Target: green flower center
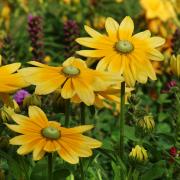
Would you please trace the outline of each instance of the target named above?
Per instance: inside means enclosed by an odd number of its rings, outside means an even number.
[[[121,53],[129,53],[134,50],[134,47],[132,43],[126,40],[121,40],[117,42],[115,46],[116,50]]]
[[[62,72],[66,75],[75,76],[73,75],[78,75],[80,72],[81,71],[77,68],[73,66],[67,66],[63,68]]]
[[[60,136],[60,132],[57,128],[49,126],[49,127],[42,129],[42,132],[41,132],[44,137],[51,139],[58,139]]]

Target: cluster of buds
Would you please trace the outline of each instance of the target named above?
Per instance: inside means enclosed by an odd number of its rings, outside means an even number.
[[[70,57],[68,56],[73,56],[75,51],[79,50],[79,46],[80,47],[75,41],[76,38],[79,37],[80,34],[80,30],[78,24],[73,20],[67,20],[64,24],[64,44],[65,54],[65,58]]]
[[[144,130],[144,132],[149,132],[153,130],[155,126],[155,124],[154,119],[152,115],[147,115],[142,118],[143,119],[138,120],[137,125],[138,127]]]
[[[41,107],[41,100],[40,96],[39,96],[35,94],[31,94],[33,95],[29,95],[24,98],[23,103],[23,108],[27,108],[32,105],[36,106]]]
[[[8,105],[6,104],[3,105],[0,110],[0,115],[1,123],[5,123],[10,121],[12,120],[11,116],[16,113],[20,112],[19,106],[18,105],[14,99],[11,104]]]
[[[42,18],[39,16],[37,16],[29,15],[28,20],[28,27],[29,37],[31,41],[31,45],[33,57],[34,60],[42,61],[44,57],[44,48],[43,37],[43,33]]]
[[[148,159],[147,149],[146,151],[142,146],[137,145],[133,148],[132,148],[131,152],[129,154],[130,159],[134,161],[142,163],[142,162],[146,162]]]

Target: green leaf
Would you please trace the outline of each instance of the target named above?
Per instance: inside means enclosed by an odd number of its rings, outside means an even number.
[[[162,178],[163,174],[164,174],[166,169],[165,168],[166,162],[163,160],[160,161],[151,166],[151,168],[146,172],[142,175],[141,180],[148,180],[146,179],[150,180],[154,180],[158,178]]]
[[[160,123],[158,124],[157,124],[156,128],[156,132],[159,133],[165,133],[163,134],[167,133],[170,133],[171,132],[171,128],[169,124],[167,123]]]
[[[66,180],[67,177],[70,176],[71,173],[68,169],[62,168],[57,170],[53,173],[53,179],[56,180],[56,179],[61,180]]]

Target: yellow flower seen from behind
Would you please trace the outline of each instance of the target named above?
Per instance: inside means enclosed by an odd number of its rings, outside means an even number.
[[[178,56],[173,55],[171,58],[170,63],[171,69],[173,73],[174,74],[178,77],[180,77],[180,54],[176,55]]]
[[[122,73],[128,86],[134,86],[136,81],[143,83],[147,83],[148,77],[153,80],[156,80],[156,75],[151,63],[149,60],[162,61],[164,57],[156,48],[164,44],[165,40],[160,37],[151,37],[151,33],[147,30],[134,35],[133,34],[134,28],[134,24],[131,18],[127,15],[120,24],[111,18],[107,18],[105,25],[106,30],[108,35],[103,35],[89,27],[85,25],[85,31],[92,37],[88,37],[78,38],[76,41],[80,44],[89,48],[93,48],[93,50],[83,50],[77,51],[77,54],[87,57],[97,58],[101,59],[97,65],[97,70],[106,70],[112,72],[117,72]]]
[[[7,124],[7,127],[16,132],[22,134],[15,137],[10,140],[10,144],[15,145],[22,145],[18,148],[17,153],[21,155],[25,155],[33,152],[33,160],[38,160],[42,159],[46,152],[50,153],[57,152],[62,159],[72,164],[75,164],[79,162],[79,157],[88,157],[92,155],[92,149],[97,148],[101,146],[101,142],[81,134],[93,128],[93,126],[91,125],[78,126],[73,128],[67,128],[61,127],[60,123],[53,121],[48,121],[48,120],[44,112],[39,108],[35,106],[29,106],[29,117],[24,116],[16,114],[12,115],[13,120],[17,123],[16,125],[12,124]]]

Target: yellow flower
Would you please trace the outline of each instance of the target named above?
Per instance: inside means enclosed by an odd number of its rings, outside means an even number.
[[[44,57],[44,62],[47,63],[51,62],[52,60],[51,56],[48,55]]]
[[[55,67],[50,66],[46,65],[33,61],[28,63],[39,67],[30,67],[22,69],[19,71],[28,82],[36,86],[35,93],[41,95],[48,94],[56,90],[60,90],[61,94],[64,99],[68,99],[72,98],[76,93],[84,103],[88,105],[93,105],[95,97],[94,91],[103,90],[107,88],[111,84],[119,82],[122,79],[119,73],[118,74],[103,72],[95,70],[89,69],[86,64],[83,60],[72,57],[63,62],[63,66]]]
[[[146,161],[148,158],[147,151],[142,147],[138,145],[136,145],[134,149],[133,147],[132,150],[129,155],[129,157],[133,159],[141,162],[142,161]]]
[[[14,73],[20,68],[21,64],[19,63],[12,63],[14,64],[5,65],[0,67],[0,93],[11,93],[23,87],[27,86],[27,84],[19,73]]]
[[[169,0],[142,0],[140,1],[142,6],[145,10],[146,12],[146,16],[148,19],[157,18],[161,19],[162,21],[166,21],[171,18],[174,18],[176,15],[171,1]]]
[[[165,42],[163,38],[157,37],[151,37],[151,33],[147,30],[134,35],[132,35],[134,30],[134,24],[131,18],[128,16],[123,19],[120,25],[112,18],[107,18],[105,25],[108,35],[103,35],[99,33],[91,28],[85,25],[85,29],[91,37],[78,38],[76,41],[80,44],[86,46],[90,48],[94,48],[96,50],[85,50],[77,51],[78,54],[86,57],[103,58],[99,62],[97,66],[97,70],[107,70],[113,72],[118,72],[122,73],[125,79],[126,83],[130,86],[134,86],[136,81],[142,83],[146,83],[149,76],[152,80],[156,80],[156,75],[151,63],[150,60],[160,61],[163,60],[163,56],[156,48],[160,46]]]
[[[144,116],[144,118],[139,120],[137,123],[138,126],[146,131],[150,131],[154,129],[155,125],[155,123],[152,115],[146,115],[148,116]]]
[[[180,77],[180,54],[178,54],[176,58],[175,55],[172,56],[170,62],[171,69],[174,74],[179,77]]]
[[[98,29],[103,29],[105,24],[106,18],[102,16],[97,16],[94,18],[93,25],[94,27]]]
[[[15,137],[10,140],[10,144],[15,145],[22,145],[18,148],[17,153],[21,155],[25,155],[33,151],[33,160],[40,160],[44,156],[46,152],[57,152],[61,158],[70,163],[75,164],[79,162],[79,157],[88,157],[92,155],[92,149],[97,148],[101,146],[101,142],[86,136],[82,135],[82,133],[88,131],[94,127],[91,125],[78,126],[73,128],[67,128],[61,127],[60,123],[53,121],[49,121],[43,111],[39,108],[35,106],[29,106],[29,117],[24,116],[16,114],[12,116],[13,120],[17,123],[17,125],[7,124],[7,127],[16,132],[22,134]]]
[[[1,12],[1,17],[5,19],[9,19],[10,17],[11,10],[8,4],[4,5],[4,6]]]

